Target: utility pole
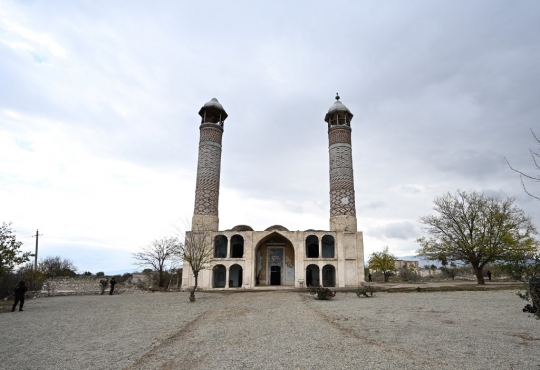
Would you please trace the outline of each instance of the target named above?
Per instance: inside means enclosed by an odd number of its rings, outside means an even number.
[[[44,235],[43,234],[39,234],[38,228],[36,231],[36,236],[35,234],[36,239],[35,256],[34,272],[35,271],[37,271],[38,252],[38,239],[40,235]]]

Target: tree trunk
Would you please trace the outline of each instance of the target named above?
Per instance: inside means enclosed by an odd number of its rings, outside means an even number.
[[[477,280],[478,284],[483,285],[485,285],[485,283],[483,275],[483,268],[476,266],[473,265],[473,269],[475,273]]]
[[[195,283],[190,293],[190,298],[189,296],[190,302],[195,302],[195,291],[197,287],[198,283],[198,273],[195,273],[194,275]]]
[[[159,270],[159,277],[158,286],[160,287],[164,287],[164,281],[163,270]]]

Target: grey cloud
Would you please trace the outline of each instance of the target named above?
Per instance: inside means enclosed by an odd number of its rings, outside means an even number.
[[[400,189],[402,192],[407,193],[415,194],[420,192],[420,189],[416,188],[418,187],[413,186],[405,185],[407,186],[402,186]]]
[[[483,179],[491,177],[504,170],[506,166],[503,157],[492,151],[463,150],[459,151],[454,150],[447,153],[438,153],[431,157],[432,162],[432,166],[443,172],[449,172],[464,177],[472,179]]]
[[[367,231],[366,234],[371,236],[388,238],[399,239],[405,239],[403,240],[414,238],[418,236],[418,233],[415,228],[415,225],[410,222],[398,222],[392,223],[381,227],[374,228]]]
[[[32,122],[25,130],[64,130],[91,155],[115,158],[141,166],[189,176],[195,181],[200,119],[196,112],[212,97],[218,98],[229,114],[223,138],[221,186],[238,190],[243,196],[300,204],[305,200],[315,200],[328,209],[328,137],[324,116],[337,91],[355,116],[352,122],[355,177],[358,209],[384,223],[399,206],[399,218],[411,221],[372,231],[390,238],[413,238],[414,222],[426,209],[418,202],[458,188],[499,188],[516,197],[518,203],[540,217],[527,196],[522,197],[519,179],[507,168],[504,156],[516,167],[526,168],[529,160],[527,148],[533,146],[529,130],[540,122],[540,38],[540,2],[471,1],[390,3],[380,4],[344,2],[340,12],[328,12],[327,2],[309,2],[309,17],[305,12],[306,3],[246,2],[236,7],[220,2],[130,2],[130,7],[120,2],[65,3],[50,8],[45,2],[6,3],[22,14],[25,26],[48,35],[66,49],[66,59],[57,59],[41,50],[38,55],[53,66],[43,66],[31,56],[0,43],[0,108],[45,118],[54,123],[47,127]],[[0,120],[0,130],[15,132],[24,129]],[[200,23],[200,14],[205,14],[204,28]],[[410,184],[423,184],[422,192]],[[298,207],[286,206],[292,212],[299,212]]]

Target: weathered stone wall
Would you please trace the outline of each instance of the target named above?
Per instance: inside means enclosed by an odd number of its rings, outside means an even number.
[[[78,276],[76,277],[60,277],[50,278],[44,281],[40,294],[41,297],[48,296],[77,295],[101,294],[102,290],[100,280],[106,279],[108,283],[111,278],[106,276],[102,277],[90,276]],[[142,274],[133,274],[134,277],[127,280],[123,283],[117,283],[115,287],[115,293],[119,293],[141,289],[147,289],[152,286],[153,280],[152,275]],[[104,294],[108,294],[110,289],[110,283],[104,289]]]
[[[105,279],[109,280],[111,278],[102,277],[83,276],[79,277],[60,277],[50,278],[44,281],[40,296],[76,295],[95,294],[101,294],[101,289],[100,280]]]
[[[131,286],[136,289],[147,289],[153,286],[157,286],[157,273],[133,273],[131,278],[126,281],[126,285],[130,288]]]

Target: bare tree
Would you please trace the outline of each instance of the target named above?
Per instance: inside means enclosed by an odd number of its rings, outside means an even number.
[[[47,277],[64,276],[75,276],[77,272],[77,268],[73,262],[67,258],[63,258],[59,256],[49,256],[39,262],[38,266],[38,270],[42,273]]]
[[[210,263],[213,259],[213,251],[212,234],[204,224],[194,224],[189,232],[181,233],[184,237],[184,243],[180,248],[180,254],[185,266],[186,262],[188,264],[194,276],[194,284],[190,292],[190,301],[195,302],[195,294],[198,284],[198,278],[201,271],[210,267]]]
[[[159,240],[154,240],[151,245],[144,248],[139,252],[132,254],[133,258],[138,261],[135,264],[141,267],[151,267],[153,270],[158,272],[158,283],[159,287],[165,287],[165,274],[168,264],[172,264],[179,259],[182,246],[177,237],[165,237]]]
[[[540,201],[540,197],[534,195],[528,191],[526,187],[523,179],[525,178],[530,180],[533,182],[540,182],[540,175],[536,175],[527,174],[523,172],[512,167],[507,159],[505,158],[507,162],[509,167],[515,172],[519,174],[522,186],[525,192],[530,196]],[[529,149],[533,164],[536,168],[536,169],[540,171],[540,165],[539,161],[540,157],[540,152],[536,152],[531,149]],[[540,140],[531,129],[531,132],[536,142],[540,145]]]

